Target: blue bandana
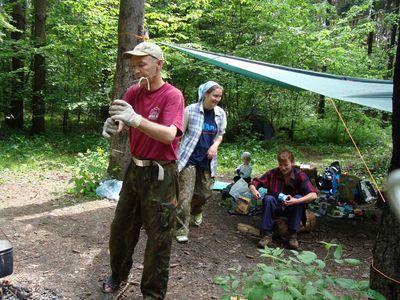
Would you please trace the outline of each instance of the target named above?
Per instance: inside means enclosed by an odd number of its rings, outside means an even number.
[[[213,81],[208,81],[205,83],[200,85],[198,89],[198,101],[200,102],[204,100],[205,94],[208,90],[214,86],[220,86],[219,84]]]

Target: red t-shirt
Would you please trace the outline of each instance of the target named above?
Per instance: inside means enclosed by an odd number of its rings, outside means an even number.
[[[128,89],[122,99],[132,105],[133,109],[144,118],[156,123],[167,126],[173,125],[177,127],[178,133],[174,140],[171,144],[165,144],[155,140],[135,128],[130,127],[129,136],[131,155],[142,159],[161,160],[177,160],[178,156],[178,145],[180,137],[182,133],[183,122],[184,99],[180,90],[168,83],[166,83],[157,90],[148,92],[143,86],[135,84]]]

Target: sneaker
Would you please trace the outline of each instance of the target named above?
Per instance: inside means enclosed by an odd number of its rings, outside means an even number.
[[[289,242],[289,247],[294,250],[298,250],[299,248],[299,243],[297,239],[297,235],[295,232],[294,234],[290,234],[289,237],[288,244]]]
[[[188,236],[186,235],[177,235],[176,238],[177,242],[180,243],[187,243],[188,241]]]
[[[263,249],[272,243],[272,233],[268,233],[264,235],[259,242],[258,241],[257,247]]]
[[[193,215],[193,223],[195,226],[199,226],[201,225],[203,221],[203,217],[202,213],[198,213],[200,214]]]

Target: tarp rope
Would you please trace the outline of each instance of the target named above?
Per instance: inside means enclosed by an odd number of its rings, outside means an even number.
[[[331,98],[329,98],[330,101],[335,110],[339,117],[343,125],[359,155],[370,177],[373,182],[375,187],[384,203],[385,201],[386,203],[385,199],[382,194],[375,179],[370,170],[362,154],[346,124],[341,114],[336,105],[335,101]]]
[[[393,278],[387,275],[381,271],[377,268],[375,267],[373,259],[372,258],[371,266],[373,270],[374,270],[379,274],[385,278],[399,285],[400,285],[400,281]]]

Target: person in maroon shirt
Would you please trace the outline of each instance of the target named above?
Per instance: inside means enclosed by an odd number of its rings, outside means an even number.
[[[161,70],[164,64],[164,57],[162,49],[158,45],[148,42],[139,43],[133,50],[124,52],[123,56],[131,61],[134,76],[140,82],[129,87],[121,100],[114,100],[109,111],[111,117],[106,120],[103,129],[103,135],[107,138],[118,133],[120,129],[119,124],[129,127],[129,140],[132,159],[125,174],[119,200],[111,226],[109,246],[110,254],[111,275],[104,280],[102,287],[103,293],[112,293],[118,290],[122,282],[127,280],[133,263],[132,257],[140,236],[143,227],[147,235],[147,241],[144,256],[143,271],[141,283],[141,289],[144,299],[164,299],[167,290],[169,275],[169,264],[176,214],[178,183],[176,164],[178,156],[178,143],[183,131],[183,122],[184,100],[182,92],[164,80],[161,75]]]
[[[299,244],[297,238],[297,234],[305,209],[305,204],[315,200],[317,197],[317,190],[313,186],[307,175],[298,168],[293,167],[295,163],[293,153],[287,150],[282,150],[277,154],[278,167],[268,171],[260,177],[253,179],[249,186],[250,191],[255,199],[261,199],[260,194],[257,190],[261,187],[268,189],[267,193],[262,200],[262,207],[261,234],[262,238],[258,243],[258,247],[264,248],[272,243],[272,235],[274,224],[274,219],[279,216],[287,217],[288,221],[289,237],[289,246],[293,249],[299,249]]]

